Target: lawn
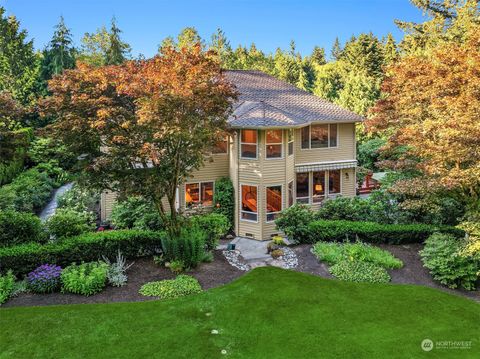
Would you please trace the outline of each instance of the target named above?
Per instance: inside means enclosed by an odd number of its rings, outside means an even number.
[[[0,310],[0,358],[218,358],[222,357],[243,358],[330,358],[353,357],[357,358],[480,357],[478,324],[480,317],[480,307],[476,302],[421,286],[382,284],[351,283],[325,279],[307,274],[267,267],[256,269],[228,285],[210,290],[201,294],[174,300],[129,303],[5,308]],[[423,352],[419,344],[426,338],[436,341],[472,341],[471,349],[435,349],[431,352]],[[212,334],[212,330],[218,330],[218,334]]]

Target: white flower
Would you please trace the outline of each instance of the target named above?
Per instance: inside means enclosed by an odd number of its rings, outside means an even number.
[[[222,351],[221,349],[221,354],[225,355],[226,353],[227,355],[227,352],[224,348]]]
[[[211,331],[211,334],[219,334],[219,331],[214,329]]]

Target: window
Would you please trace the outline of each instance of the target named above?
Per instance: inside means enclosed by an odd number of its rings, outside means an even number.
[[[257,186],[243,185],[241,187],[241,196],[242,200],[241,205],[241,219],[249,221],[257,221],[258,216],[257,197]]]
[[[325,171],[320,171],[318,172],[312,172],[312,195],[313,203],[318,203],[322,201],[324,199],[325,195]]]
[[[242,158],[251,159],[256,159],[257,157],[257,131],[255,130],[242,130],[241,133],[241,156]]]
[[[311,142],[311,148],[324,148],[328,147],[328,125],[312,125],[311,128],[310,132]]]
[[[277,186],[270,186],[266,187],[266,211],[267,213],[266,218],[267,222],[274,221],[282,209],[282,186],[281,185]]]
[[[331,170],[333,171],[329,171],[329,194],[340,194],[341,192],[341,171],[339,170]]]
[[[213,203],[213,194],[214,186],[213,182],[202,182],[200,183],[191,183],[185,184],[185,203],[187,208],[191,208],[198,205],[207,206],[211,206]]]
[[[294,203],[294,190],[293,186],[294,182],[292,181],[288,183],[288,207],[291,207]]]
[[[266,158],[281,158],[282,156],[282,140],[283,142],[282,130],[267,130],[266,133]]]
[[[297,173],[296,180],[296,202],[298,203],[302,203],[307,204],[310,202],[309,199],[309,173]]]
[[[316,124],[302,128],[302,140],[301,149],[311,149],[320,148],[337,147],[338,143],[338,124]]]
[[[288,132],[288,154],[289,156],[293,154],[294,148],[294,131],[293,129],[289,129]]]
[[[213,147],[212,152],[214,154],[226,154],[228,149],[228,137],[225,137],[225,139],[216,143],[217,144]]]

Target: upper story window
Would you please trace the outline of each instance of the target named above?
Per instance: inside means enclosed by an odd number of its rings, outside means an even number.
[[[189,183],[185,184],[185,204],[187,208],[191,208],[199,205],[206,206],[210,206],[213,204],[213,200],[214,182],[197,182],[195,183]]]
[[[338,124],[316,124],[302,128],[302,141],[301,145],[302,149],[309,149],[322,148],[337,147],[338,143]]]
[[[228,137],[227,135],[224,139],[216,143],[217,144],[213,147],[212,152],[214,154],[226,154],[228,150]]]
[[[258,216],[257,195],[257,186],[249,185],[241,185],[241,219],[249,221],[257,221]]]
[[[283,139],[282,130],[267,130],[266,133],[266,158],[270,159],[273,158],[281,158],[282,156],[282,143]]]
[[[257,157],[258,135],[257,130],[241,130],[241,158],[252,159],[256,159]]]
[[[274,221],[282,210],[282,185],[276,186],[270,186],[266,187],[266,221],[269,222]]]
[[[294,147],[294,131],[293,129],[289,129],[288,132],[288,156],[293,155]]]

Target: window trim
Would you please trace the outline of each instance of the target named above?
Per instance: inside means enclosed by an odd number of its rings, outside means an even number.
[[[319,171],[299,172],[302,173],[308,173],[308,179],[309,189],[308,202],[306,203],[302,202],[298,202],[298,199],[307,199],[307,197],[297,197],[296,184],[297,183],[296,176],[298,173],[295,175],[295,179],[290,182],[294,182],[294,204],[297,203],[309,205],[321,205],[326,199],[335,198],[343,195],[343,169],[336,170],[323,170],[325,173],[325,183],[324,181],[325,189],[325,193],[323,196],[323,200],[319,202],[314,202],[313,180],[313,172],[323,172]],[[340,171],[340,192],[338,193],[330,194],[330,187],[329,176],[331,171]],[[321,197],[320,195],[316,197]]]
[[[240,146],[240,159],[245,160],[258,160],[258,156],[259,138],[259,131],[255,129],[241,129],[240,132],[239,140]],[[256,142],[255,144],[242,142],[242,131],[246,131],[244,130],[255,131],[256,133]],[[242,146],[243,144],[248,145],[255,145],[256,150],[256,154],[254,158],[252,157],[243,157],[243,153]]]
[[[296,173],[295,176],[295,192],[294,203],[297,203],[310,205],[311,203],[311,177],[310,173],[312,172],[301,172],[303,173],[307,173],[308,175],[308,196],[306,197],[298,197],[297,194],[297,175],[300,173]],[[308,199],[308,202],[306,203],[302,202],[298,202],[298,199],[306,199],[304,198]]]
[[[328,140],[328,147],[312,148],[311,143],[312,142],[311,129],[312,124],[308,125],[308,129],[309,135],[309,147],[307,148],[302,147],[303,141],[301,138],[301,142],[300,146],[301,150],[325,150],[339,148],[339,124],[337,123],[328,123],[328,132],[327,136]],[[336,146],[330,146],[330,129],[331,125],[337,125],[336,142]],[[322,125],[323,124],[319,123],[317,124]],[[301,135],[302,137],[302,132]]]
[[[343,190],[343,174],[342,169],[337,169],[339,170],[330,170],[326,171],[328,175],[326,178],[328,185],[328,193],[326,193],[326,198],[335,198],[339,196],[342,196]],[[340,173],[339,178],[340,176],[340,191],[341,192],[337,193],[330,194],[330,180],[329,182],[330,171],[339,171]]]
[[[283,143],[284,139],[283,130],[281,129],[269,129],[271,130],[266,130],[264,131],[265,135],[265,160],[279,160],[284,158]],[[277,143],[267,143],[267,132],[270,131],[280,131],[281,133],[281,142]],[[279,157],[268,157],[267,152],[267,146],[269,145],[280,145],[281,147],[281,156]]]
[[[270,185],[265,185],[265,222],[268,223],[274,223],[274,222],[276,218],[270,221],[267,219],[269,214],[277,214],[277,215],[283,211],[284,207],[283,203],[284,195],[284,188],[283,184],[268,184]],[[280,211],[274,212],[268,212],[267,209],[268,202],[267,201],[267,188],[269,188],[270,187],[280,187],[281,189],[281,207]]]
[[[323,202],[328,198],[327,195],[327,189],[329,189],[327,184],[327,180],[329,172],[328,170],[324,170],[322,171],[312,171],[308,173],[310,173],[311,181],[311,186],[312,190],[311,193],[311,197],[312,201],[310,202],[314,205],[316,204],[320,204]],[[314,178],[313,173],[316,172],[324,172],[324,184],[323,182],[324,190],[324,194],[322,195],[315,196],[314,193],[314,187],[313,180]],[[323,198],[324,199],[317,202],[314,201],[314,198]]]
[[[192,208],[187,206],[186,196],[187,192],[187,185],[192,184],[198,184],[199,192],[200,203],[197,206],[204,208],[209,208],[213,207],[214,203],[213,197],[212,200],[212,204],[208,205],[204,205],[203,202],[202,193],[202,189],[201,184],[204,183],[212,183],[212,187],[213,195],[214,197],[215,191],[215,181],[209,180],[206,181],[199,181],[185,182],[184,185],[184,208],[187,210],[191,210]]]
[[[239,201],[239,205],[240,221],[254,223],[258,223],[259,211],[259,205],[258,207],[259,199],[259,188],[258,190],[259,185],[254,184],[250,184],[241,182],[239,186],[240,192]],[[257,191],[257,212],[245,211],[242,208],[242,187],[245,186],[256,187]],[[257,219],[255,221],[253,220],[245,219],[241,216],[243,212],[253,214],[255,214]]]

